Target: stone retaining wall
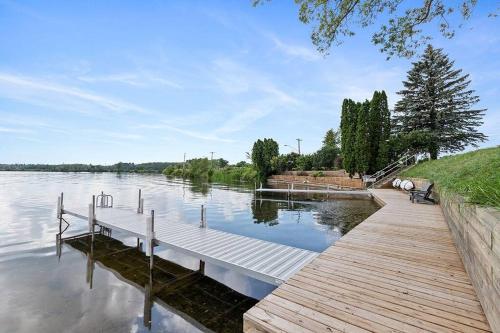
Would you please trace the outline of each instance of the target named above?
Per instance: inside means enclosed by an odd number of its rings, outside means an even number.
[[[441,206],[447,222],[453,235],[455,243],[458,249],[465,267],[470,277],[493,332],[500,333],[500,211],[490,208],[484,208],[465,203],[463,198],[457,195],[449,194],[441,192],[439,196]]]

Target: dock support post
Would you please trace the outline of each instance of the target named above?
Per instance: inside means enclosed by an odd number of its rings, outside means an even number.
[[[201,213],[200,224],[200,228],[205,228],[207,227],[206,218],[206,209],[203,204],[202,206],[201,204]],[[200,260],[199,263],[199,272],[203,275],[204,275],[205,269],[205,262],[202,260]]]
[[[204,275],[205,273],[205,262],[202,260],[200,260],[199,263],[199,270],[200,274]]]
[[[91,232],[92,240],[93,243],[94,239],[94,235],[95,215],[95,195],[93,195],[92,198],[92,203],[89,204],[88,223],[89,229],[90,234]]]
[[[137,213],[139,214],[143,214],[144,204],[144,199],[142,197],[142,192],[140,188],[139,191],[138,200],[138,204]]]
[[[94,259],[94,245],[93,238],[90,244],[90,251],[87,256],[87,272],[86,279],[90,289],[94,288],[93,287],[93,275],[95,266]]]
[[[148,327],[149,331],[151,328],[152,320],[153,290],[153,284],[152,271],[150,271],[149,277],[149,281],[145,284],[144,307],[143,322],[144,326]]]
[[[61,257],[62,251],[62,228],[63,212],[64,208],[63,197],[63,192],[60,193],[62,194],[58,197],[57,208],[57,217],[59,220],[59,232],[57,236],[56,237],[56,251],[58,258],[59,262]]]
[[[63,199],[63,192],[60,193],[62,194],[58,197],[57,210],[57,217],[59,220],[59,234],[61,237],[62,232],[63,208],[64,210]]]
[[[150,271],[152,271],[154,262],[153,260],[154,256],[154,245],[155,241],[154,228],[154,210],[151,210],[151,215],[147,219],[146,224],[147,242],[146,255],[150,257]]]
[[[203,204],[202,206],[201,204],[201,215],[200,224],[200,228],[206,228],[207,224],[206,223],[206,209]]]

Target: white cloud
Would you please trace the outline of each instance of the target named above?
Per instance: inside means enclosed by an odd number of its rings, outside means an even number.
[[[235,133],[250,127],[252,124],[274,112],[289,108],[300,106],[299,100],[290,93],[283,89],[279,85],[271,76],[229,59],[218,59],[214,61],[214,68],[211,74],[218,87],[233,104],[229,107],[232,111],[219,127],[212,132],[216,134],[223,133]]]
[[[294,44],[286,43],[281,40],[277,37],[273,35],[267,34],[267,35],[272,41],[277,49],[287,55],[293,57],[300,58],[306,61],[316,61],[322,58],[318,53],[318,52],[310,48]]]
[[[193,138],[212,141],[225,142],[227,143],[234,142],[234,140],[219,137],[212,132],[209,131],[205,132],[200,132],[198,131],[185,129],[177,127],[171,125],[166,122],[163,122],[158,124],[146,124],[138,125],[139,128],[156,129],[164,129],[179,133]]]
[[[130,134],[114,132],[106,132],[105,135],[112,138],[128,140],[138,140],[143,138],[143,136],[142,135],[134,134]]]
[[[43,104],[49,107],[60,108],[62,102],[68,102],[72,109],[79,109],[75,102],[85,102],[115,112],[151,113],[151,111],[137,105],[88,91],[83,90],[79,88],[36,78],[5,73],[0,73],[0,94],[4,97],[15,99],[38,105]],[[86,106],[81,106],[83,111]]]
[[[78,80],[89,83],[97,83],[102,82],[106,83],[110,82],[113,83],[117,83],[129,85],[137,87],[145,87],[155,85],[166,86],[177,89],[182,89],[183,87],[179,84],[171,80],[146,72],[139,72],[135,73],[119,73],[104,75],[85,75],[77,77]]]
[[[32,133],[32,131],[27,129],[18,128],[6,127],[0,126],[0,133]]]
[[[238,132],[244,129],[249,125],[262,118],[269,114],[272,110],[265,110],[251,107],[241,112],[236,113],[235,115],[224,122],[222,126],[218,127],[215,131],[215,133],[231,133]]]

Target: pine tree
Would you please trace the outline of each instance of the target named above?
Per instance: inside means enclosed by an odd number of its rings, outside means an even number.
[[[324,138],[323,141],[323,146],[327,146],[336,147],[338,146],[338,133],[333,130],[334,129],[329,129],[326,133]]]
[[[370,101],[367,100],[363,103],[357,103],[357,120],[355,140],[355,151],[356,171],[361,175],[366,174],[369,169],[370,162],[371,158],[370,143],[370,128],[371,124],[369,123],[370,113]]]
[[[395,106],[395,132],[417,137],[423,134],[427,137],[425,151],[429,153],[432,159],[437,159],[439,152],[454,152],[463,150],[467,145],[477,146],[477,142],[484,142],[487,137],[476,129],[481,125],[485,109],[471,109],[479,100],[478,96],[474,95],[475,91],[468,88],[470,81],[468,74],[462,75],[462,69],[454,69],[454,61],[450,61],[447,55],[443,53],[442,49],[435,49],[430,45],[428,45],[421,59],[413,64],[413,68],[408,72],[407,80],[403,82],[404,89],[397,93],[403,97]]]

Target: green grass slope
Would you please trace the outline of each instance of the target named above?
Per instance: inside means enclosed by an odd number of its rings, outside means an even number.
[[[402,173],[402,177],[411,177],[426,178],[436,183],[441,191],[457,193],[464,197],[467,202],[485,206],[500,208],[500,146],[496,146],[498,147],[482,149],[467,153],[444,157],[437,160],[423,162]]]

